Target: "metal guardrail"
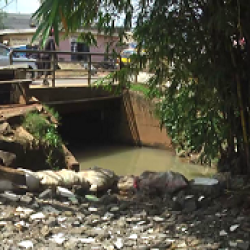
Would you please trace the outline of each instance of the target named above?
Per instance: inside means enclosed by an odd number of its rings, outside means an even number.
[[[87,75],[88,85],[91,85],[92,77],[92,65],[99,64],[99,65],[113,63],[113,68],[108,69],[102,68],[102,72],[110,72],[114,71],[119,70],[121,66],[120,64],[121,60],[120,56],[113,53],[101,53],[81,52],[59,51],[32,50],[26,50],[14,49],[9,53],[10,60],[10,64],[13,65],[14,63],[15,53],[25,53],[31,55],[35,55],[38,57],[35,62],[38,68],[39,69],[27,69],[28,72],[50,72],[52,76],[52,87],[55,87],[56,83],[56,75],[57,67],[58,63],[67,63],[67,61],[66,62],[58,60],[58,56],[63,55],[72,56],[72,55],[85,57],[88,60],[80,61],[69,61],[68,63],[73,63],[77,64],[82,63],[87,64]],[[67,71],[73,72],[76,71],[81,71],[86,72],[85,68],[80,69],[60,69],[60,72]],[[23,60],[19,58],[18,62],[28,63],[30,58],[23,58]],[[51,60],[43,60],[41,59],[43,55],[50,55]],[[45,63],[50,63],[50,69],[40,68]],[[94,61],[92,57],[103,57],[102,61]],[[104,60],[105,57],[108,58],[108,61]],[[96,68],[96,74],[98,71]],[[75,76],[74,79],[78,79]],[[81,79],[85,79],[82,76]],[[110,57],[111,61],[109,61]],[[64,78],[59,78],[62,79]]]

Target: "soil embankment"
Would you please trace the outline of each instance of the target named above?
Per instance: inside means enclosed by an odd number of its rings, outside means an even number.
[[[53,126],[54,123],[55,127],[57,122],[55,119],[41,104],[33,104],[31,105],[5,105],[1,107],[0,114],[0,159],[3,165],[15,168],[20,167],[35,170],[48,169],[53,167],[64,168],[79,168],[79,166],[71,154],[63,144],[55,148],[46,142],[47,140],[51,140],[51,138],[42,138],[43,136],[41,131],[37,131],[36,137],[25,129],[23,125],[23,121],[28,114],[35,114],[40,119],[34,121],[39,129],[42,130],[42,125],[38,122],[43,121],[47,124]],[[52,158],[56,159],[56,165],[51,165]],[[50,136],[54,136],[51,132]]]

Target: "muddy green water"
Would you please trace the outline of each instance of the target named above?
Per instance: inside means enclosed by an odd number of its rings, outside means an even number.
[[[104,168],[112,170],[119,175],[137,175],[141,174],[144,170],[159,171],[166,171],[170,170],[182,173],[186,178],[191,179],[197,177],[205,176],[209,176],[213,175],[216,171],[210,168],[191,164],[184,162],[178,157],[169,151],[158,149],[144,148],[117,146],[94,146],[76,150],[71,150],[81,164],[81,169],[87,169],[94,166],[98,166]]]

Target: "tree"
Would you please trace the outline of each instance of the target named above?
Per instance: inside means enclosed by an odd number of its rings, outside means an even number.
[[[9,4],[9,1],[7,0],[2,1],[0,0],[0,3],[4,2],[5,5],[1,8],[0,9],[0,29],[4,29],[7,28],[5,24],[4,19],[6,16],[7,15],[5,11],[4,12],[4,8]]]
[[[133,2],[129,0],[45,0],[35,14],[36,18],[44,20],[40,24],[36,34],[41,33],[46,37],[52,25],[55,30],[56,41],[59,41],[58,31],[60,26],[69,33],[81,27],[86,27],[95,21],[100,29],[107,33],[113,33],[118,17],[124,15],[123,28],[120,32],[121,39],[126,30],[133,28],[134,36],[138,43],[139,48],[143,46],[146,50],[149,61],[149,70],[155,74],[149,81],[152,96],[160,91],[160,98],[159,113],[163,123],[167,128],[176,146],[195,152],[202,151],[201,158],[203,162],[208,162],[219,156],[221,164],[230,166],[237,162],[237,171],[250,173],[249,139],[250,131],[250,101],[248,97],[250,89],[249,85],[250,51],[250,35],[249,18],[250,3],[246,0],[140,0]],[[137,67],[140,59],[140,66],[144,68],[143,58],[138,54],[134,61]],[[170,86],[165,87],[167,81]]]

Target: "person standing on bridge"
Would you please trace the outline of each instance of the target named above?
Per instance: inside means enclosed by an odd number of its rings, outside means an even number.
[[[43,62],[44,76],[43,85],[49,85],[48,76],[51,75],[52,72],[50,71],[52,68],[51,60],[53,59],[53,54],[44,53],[41,57],[42,61],[45,61]],[[56,51],[56,47],[53,35],[53,28],[51,28],[48,39],[47,40],[45,44],[44,49],[46,51]],[[56,55],[54,55],[54,60],[56,60]]]

